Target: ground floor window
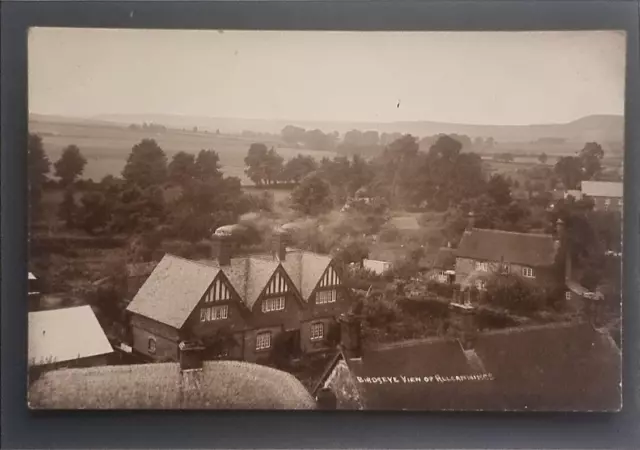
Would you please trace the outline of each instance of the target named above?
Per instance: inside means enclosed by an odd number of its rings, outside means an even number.
[[[320,322],[321,323],[315,323],[311,324],[311,340],[319,340],[324,338],[324,324]]]
[[[155,338],[152,337],[148,339],[148,353],[151,354],[155,354],[157,349],[156,342]]]
[[[261,332],[256,335],[256,350],[262,350],[267,349],[271,347],[271,332]]]
[[[567,300],[571,300],[571,293],[570,291],[566,291],[565,294],[565,299]]]

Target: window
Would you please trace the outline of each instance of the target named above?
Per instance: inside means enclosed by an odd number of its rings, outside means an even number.
[[[316,293],[316,304],[323,304],[336,302],[336,299],[337,295],[336,290],[329,290],[327,291],[320,291]]]
[[[571,293],[570,291],[566,291],[565,294],[565,299],[567,300],[571,300]]]
[[[285,296],[280,296],[282,297],[267,298],[263,300],[262,305],[262,311],[267,312],[283,310],[285,309]]]
[[[488,270],[488,266],[487,262],[482,262],[476,261],[475,265],[475,269],[476,271],[480,271],[487,272]]]
[[[509,274],[510,272],[510,265],[508,264],[503,264],[499,267],[501,267],[501,273],[505,274]]]
[[[256,350],[262,350],[267,349],[271,347],[271,332],[263,332],[256,335]]]
[[[618,206],[622,207],[623,205],[623,201],[624,200],[620,199],[618,201]]]
[[[315,323],[311,324],[311,340],[318,340],[323,339],[324,335],[324,324],[322,323]]]
[[[156,352],[156,342],[155,338],[151,337],[148,341],[148,353],[151,354],[155,354]]]
[[[219,320],[228,319],[228,305],[219,306],[207,307],[201,309],[201,313],[200,318],[201,322],[205,322]]]
[[[535,278],[534,270],[532,268],[528,267],[523,267],[522,270],[522,274],[524,277],[531,278]]]
[[[604,203],[606,207],[607,206],[610,206],[611,202],[611,199],[610,198],[606,198]]]
[[[475,285],[478,290],[485,290],[486,286],[486,284],[484,280],[476,280]]]

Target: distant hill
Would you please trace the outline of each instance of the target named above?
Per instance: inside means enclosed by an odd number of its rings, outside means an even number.
[[[285,125],[294,125],[309,129],[317,128],[325,132],[337,131],[342,134],[352,129],[365,130],[373,130],[390,133],[394,132],[409,133],[420,137],[442,133],[454,133],[467,135],[471,137],[492,137],[499,142],[530,142],[542,139],[559,139],[579,143],[590,141],[621,144],[624,140],[624,120],[622,116],[614,115],[597,115],[587,116],[571,122],[562,124],[500,125],[481,125],[446,123],[429,121],[384,122],[350,122],[244,119],[185,116],[165,114],[119,114],[115,115],[102,115],[85,119],[76,119],[58,118],[62,120],[91,124],[115,124],[128,125],[134,123],[152,122],[172,128],[190,128],[197,127],[202,130],[220,130],[225,133],[238,133],[246,130],[261,133],[279,133]],[[51,116],[32,115],[31,120],[59,120]]]

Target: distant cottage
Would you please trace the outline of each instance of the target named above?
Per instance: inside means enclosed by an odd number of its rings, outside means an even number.
[[[582,181],[581,186],[582,195],[594,200],[594,209],[598,211],[622,211],[623,207],[623,183],[619,182],[586,181]]]
[[[325,349],[330,346],[329,335],[337,317],[351,306],[349,291],[343,284],[340,266],[329,256],[287,248],[289,231],[281,228],[274,236],[274,254],[233,257],[234,227],[225,227],[217,230],[213,237],[212,260],[193,261],[166,254],[139,290],[127,309],[130,314],[133,350],[154,360],[178,360],[180,342],[197,339],[204,341],[225,334],[230,338],[221,351],[221,356],[253,362],[268,359],[277,342],[291,355]]]
[[[553,280],[557,275],[557,268],[554,267],[564,231],[564,225],[559,223],[558,235],[556,240],[551,234],[518,233],[499,230],[471,228],[464,232],[456,253],[456,282],[463,287],[474,286],[480,290],[484,289],[486,277],[493,273],[509,273],[516,274],[529,279],[535,279],[542,283]]]

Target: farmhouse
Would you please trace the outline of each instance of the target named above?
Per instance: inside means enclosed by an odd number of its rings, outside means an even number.
[[[420,261],[420,267],[427,267],[427,275],[429,279],[441,283],[445,283],[452,284],[455,280],[456,250],[450,247],[441,247],[433,257],[424,259]]]
[[[350,307],[349,290],[343,286],[340,266],[329,256],[287,248],[289,233],[283,228],[274,235],[274,254],[233,257],[234,239],[234,227],[222,227],[213,236],[212,259],[193,261],[166,254],[142,286],[127,309],[131,316],[132,346],[134,351],[155,360],[177,360],[179,343],[186,340],[223,341],[220,356],[254,362],[266,361],[276,346],[291,356],[325,349],[330,346],[330,335],[339,315]]]
[[[462,288],[473,286],[479,289],[484,289],[486,277],[493,273],[512,273],[543,283],[552,281],[557,275],[557,271],[554,267],[561,242],[549,234],[518,233],[499,230],[471,228],[464,232],[457,250],[455,267],[456,275],[456,283],[460,284]],[[564,232],[564,225],[559,223],[558,236]]]
[[[29,365],[48,368],[69,367],[83,367],[107,364],[109,356],[113,353],[113,349],[90,306],[83,306],[42,311],[30,312],[28,320],[29,344],[28,351]]]
[[[622,211],[623,207],[623,183],[619,182],[586,181],[582,181],[581,187],[581,191],[583,195],[594,200],[594,209],[598,211]]]
[[[485,332],[464,343],[452,338],[437,337],[403,342],[362,350],[358,343],[346,340],[314,388],[314,393],[329,389],[335,394],[338,409],[395,410],[490,410],[494,411],[515,410],[561,411],[618,410],[621,398],[620,381],[620,351],[610,336],[586,323],[563,323],[547,325],[515,328]]]

